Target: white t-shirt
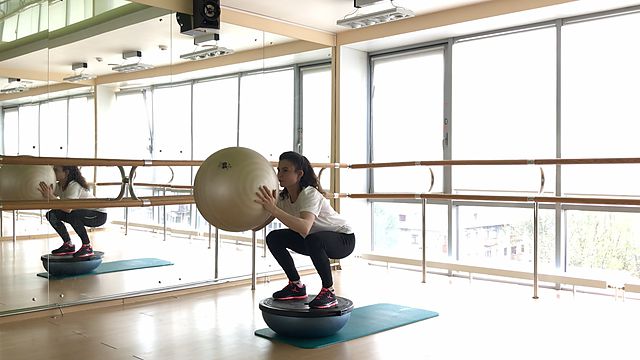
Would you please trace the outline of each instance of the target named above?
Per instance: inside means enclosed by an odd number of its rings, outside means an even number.
[[[345,219],[340,216],[331,206],[326,198],[314,187],[308,186],[302,190],[293,204],[288,197],[284,199],[278,199],[277,206],[288,214],[299,217],[301,212],[308,212],[315,215],[315,220],[310,230],[309,234],[321,231],[331,231],[348,234],[354,233]]]
[[[64,191],[58,182],[56,185],[54,191],[54,195],[58,196],[61,199],[90,199],[95,198],[90,190],[83,188],[79,183],[75,181],[71,181],[67,186]],[[102,208],[95,208],[94,210],[102,212],[106,212],[106,210]]]

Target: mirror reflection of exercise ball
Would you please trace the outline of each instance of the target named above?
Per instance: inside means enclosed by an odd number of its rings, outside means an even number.
[[[0,200],[4,200],[8,201],[15,200],[43,200],[42,194],[39,191],[39,183],[44,182],[47,184],[52,185],[56,183],[55,175],[52,166],[48,165],[16,165],[10,164],[0,166]]]
[[[255,202],[257,198],[256,193],[260,186],[264,185],[271,189],[277,190],[279,184],[274,169],[268,160],[254,150],[241,147],[230,147],[215,152],[204,161],[197,172],[194,182],[194,196],[197,208],[206,220],[212,225],[223,230],[237,232],[256,229],[267,222],[271,216],[261,205]]]

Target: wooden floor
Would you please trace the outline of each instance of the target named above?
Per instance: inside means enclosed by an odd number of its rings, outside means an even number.
[[[357,307],[385,301],[440,312],[438,317],[362,338],[319,349],[306,350],[256,337],[253,331],[265,327],[257,303],[285,284],[284,280],[262,283],[253,292],[248,285],[173,297],[148,302],[70,313],[60,316],[0,324],[0,359],[261,359],[612,359],[636,359],[640,357],[637,348],[637,327],[640,320],[640,301],[631,299],[623,300],[607,296],[541,289],[539,300],[532,299],[532,288],[527,286],[451,277],[429,274],[427,283],[421,283],[421,273],[370,265],[360,261],[351,261],[334,274],[338,294],[353,300]],[[316,274],[302,277],[312,293],[321,284]]]
[[[183,235],[172,236],[170,232],[165,241],[162,233],[130,228],[126,236],[122,226],[110,225],[90,233],[94,249],[105,252],[104,262],[142,258],[157,258],[169,261],[175,265],[103,274],[96,276],[74,277],[50,281],[36,274],[45,272],[40,256],[58,247],[62,242],[47,223],[41,224],[38,218],[23,217],[17,225],[19,235],[29,231],[43,236],[23,236],[14,243],[8,234],[10,229],[4,229],[5,237],[0,242],[0,315],[55,304],[69,304],[139,292],[156,291],[167,288],[215,280],[215,250],[209,247],[208,238],[189,238]],[[225,240],[221,242],[218,260],[218,280],[230,279],[251,274],[251,248],[248,243]],[[258,272],[269,272],[280,268],[271,255],[262,258],[263,250],[260,238],[256,265]],[[309,257],[295,256],[297,265],[311,265]],[[81,246],[77,236],[71,234],[77,246]],[[5,228],[10,225],[5,211]]]

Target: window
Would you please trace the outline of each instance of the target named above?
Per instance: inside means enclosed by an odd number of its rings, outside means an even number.
[[[16,33],[17,35],[16,29],[18,25],[18,14],[9,16],[3,19],[2,24],[3,27],[2,32],[2,42],[10,42],[16,40]]]
[[[39,146],[39,107],[38,103],[33,105],[24,105],[19,107],[18,138],[18,143],[19,147],[18,151],[18,155],[22,155],[39,156],[40,149]]]
[[[40,103],[40,117],[39,121],[40,125],[40,156],[57,157],[66,157],[67,153],[67,135],[68,131],[67,124],[67,98]]]
[[[481,206],[458,206],[459,241],[458,254],[459,260],[470,263],[481,261],[490,266],[506,268],[520,268],[528,271],[532,271],[533,253],[533,209]],[[554,210],[540,210],[538,220],[539,262],[551,267],[554,263],[555,245]],[[494,258],[494,248],[497,254],[500,249],[504,249],[505,258]],[[525,246],[532,251],[519,253],[515,250],[520,245],[524,250]],[[494,227],[497,231],[486,232],[481,230]],[[511,257],[507,257],[507,249],[511,249]],[[488,235],[496,232],[496,237]]]
[[[16,34],[16,38],[20,39],[29,35],[39,32],[39,28],[40,6],[33,6],[22,9],[18,14],[18,24]]]
[[[331,71],[330,66],[324,65],[301,69],[301,84],[302,92],[301,101],[302,112],[301,110],[302,129],[301,140],[304,145],[302,152],[312,163],[326,163],[331,162],[331,110],[332,106],[331,101]],[[330,177],[329,173],[333,169],[326,169],[323,173],[320,179],[323,189],[328,190],[330,186]]]
[[[239,146],[250,148],[260,153],[268,160],[275,161],[282,152],[292,150],[293,145],[294,97],[294,81],[292,69],[282,70],[248,75],[241,77],[239,139]]]
[[[555,28],[546,28],[459,42],[453,45],[452,114],[452,129],[451,138],[453,159],[521,159],[556,158],[556,61]],[[452,169],[452,186],[454,191],[501,190],[536,192],[540,189],[540,173],[536,166],[459,166]],[[555,173],[553,167],[545,167],[546,189],[553,192]]]
[[[637,105],[638,84],[640,84],[640,48],[636,45],[640,31],[640,13],[626,15],[565,25],[562,29],[562,157],[569,158],[600,157],[637,157],[640,109]],[[640,195],[637,180],[640,176],[640,165],[620,165],[574,165],[562,167],[562,189],[565,194],[583,194]],[[602,47],[595,44],[607,44]]]
[[[586,268],[593,274],[624,273],[640,278],[640,214],[630,213],[603,212],[591,211],[567,211],[567,267],[569,271],[577,271],[583,273]]]
[[[79,157],[90,158],[94,157],[95,151],[95,122],[93,104],[93,97],[81,96],[83,97],[73,97],[68,100],[68,136],[69,140],[68,145],[68,157]]]
[[[319,66],[321,67],[304,68],[301,70],[302,92],[302,139],[304,146],[303,150],[306,157],[313,162],[330,162],[331,142],[331,72],[330,66]]]
[[[150,93],[147,89],[128,93],[120,93],[115,96],[115,101],[110,117],[101,119],[98,124],[99,128],[98,157],[103,158],[138,159],[151,159],[151,144],[152,128],[150,104],[151,104]]]
[[[373,227],[373,250],[378,253],[382,253],[414,259],[422,259],[422,214],[421,205],[417,204],[376,202],[373,205],[374,220]],[[426,205],[426,223],[425,228],[426,232],[427,254],[427,259],[437,259],[446,257],[448,253],[447,220],[447,207],[442,205]]]
[[[154,88],[153,93],[153,122],[152,155],[153,159],[182,160],[191,160],[191,154],[191,88],[190,84],[173,85]],[[173,183],[181,185],[191,185],[191,171],[189,167],[180,166],[173,169],[174,173]],[[166,180],[160,180],[154,176],[153,182],[166,182]],[[154,168],[154,175],[159,171],[163,170],[159,168]]]
[[[3,141],[2,153],[10,156],[14,156],[19,154],[19,124],[18,126],[19,113],[17,108],[13,108],[9,109],[4,109],[3,116],[3,121],[2,125],[3,135],[2,139]]]
[[[377,162],[397,161],[438,160],[443,159],[442,142],[444,79],[444,70],[443,49],[437,48],[406,53],[381,56],[372,58],[371,120],[372,132],[372,161]],[[399,167],[373,170],[373,183],[375,192],[398,192],[398,180],[402,178],[402,186],[400,192],[426,192],[431,182],[428,169],[417,167]],[[433,169],[439,184],[434,189],[442,188],[442,169],[438,167]]]
[[[94,0],[67,0],[68,4],[67,9],[67,25],[73,24],[75,23],[92,17],[93,9],[92,10]]]
[[[203,160],[218,150],[229,147],[237,146],[238,128],[238,77],[234,77],[197,82],[193,86],[193,156],[195,160]]]

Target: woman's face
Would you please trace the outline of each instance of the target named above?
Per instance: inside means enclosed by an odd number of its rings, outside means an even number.
[[[62,182],[66,180],[68,173],[64,171],[62,167],[60,166],[54,166],[53,168],[55,175],[57,181]]]
[[[277,178],[278,178],[281,187],[288,187],[294,185],[298,183],[303,174],[303,170],[296,170],[296,169],[293,163],[287,160],[280,160],[278,166]]]

